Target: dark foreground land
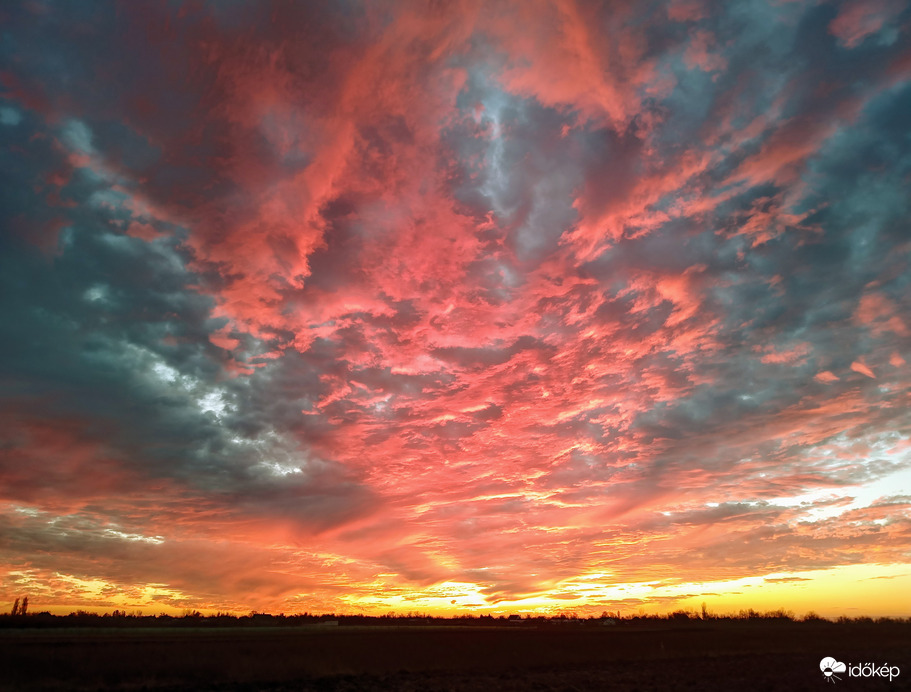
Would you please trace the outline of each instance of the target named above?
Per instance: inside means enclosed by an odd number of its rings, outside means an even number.
[[[700,622],[683,625],[668,623],[606,627],[553,625],[472,627],[442,626],[365,626],[221,629],[13,629],[0,631],[0,690],[130,690],[239,692],[317,690],[444,690],[461,691],[516,690],[768,690],[828,690],[818,664],[827,655],[847,663],[871,662],[899,666],[901,673],[895,680],[851,677],[844,673],[834,690],[911,690],[911,623],[800,623]]]

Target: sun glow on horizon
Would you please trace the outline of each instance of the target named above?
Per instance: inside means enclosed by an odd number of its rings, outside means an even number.
[[[593,617],[605,612],[622,616],[665,615],[682,610],[697,614],[705,607],[714,615],[736,615],[750,609],[761,613],[783,610],[797,617],[813,614],[832,619],[840,617],[911,618],[911,607],[906,598],[911,582],[911,563],[892,565],[858,565],[693,583],[647,581],[613,585],[605,574],[588,574],[556,584],[551,592],[511,599],[489,600],[480,584],[464,582],[445,582],[422,589],[394,586],[384,574],[371,584],[356,586],[363,596],[344,596],[322,608],[309,594],[298,594],[287,600],[297,607],[239,604],[211,604],[156,584],[122,586],[99,580],[85,580],[65,575],[54,575],[58,586],[69,590],[64,603],[41,601],[50,597],[28,574],[13,574],[22,593],[30,595],[33,612],[44,611],[62,615],[79,610],[102,613],[118,610],[154,615],[159,613],[178,615],[194,610],[208,616],[221,612],[243,615],[249,612],[373,615],[417,613],[440,617],[517,614],[552,616],[569,613],[582,617]]]

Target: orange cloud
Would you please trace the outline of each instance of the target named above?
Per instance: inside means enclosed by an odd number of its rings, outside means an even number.
[[[850,368],[852,371],[857,372],[871,378],[875,379],[877,377],[872,370],[864,363],[862,359],[858,359],[851,363]]]

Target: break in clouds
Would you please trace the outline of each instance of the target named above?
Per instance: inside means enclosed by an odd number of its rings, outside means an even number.
[[[626,597],[616,585],[705,583],[857,565],[910,563],[911,207],[911,58],[908,7],[889,0],[834,2],[464,2],[441,3],[17,3],[0,9],[0,587],[8,599],[27,591],[35,603],[384,612],[393,606],[460,610],[525,602],[560,609],[649,604],[648,596]]]

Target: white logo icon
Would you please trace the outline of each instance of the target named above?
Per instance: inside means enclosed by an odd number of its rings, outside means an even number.
[[[842,679],[834,673],[843,673],[846,671],[846,667],[845,663],[836,661],[836,659],[829,657],[825,657],[820,662],[820,668],[824,675],[827,683]]]

